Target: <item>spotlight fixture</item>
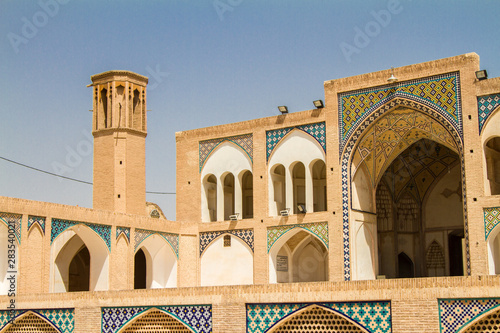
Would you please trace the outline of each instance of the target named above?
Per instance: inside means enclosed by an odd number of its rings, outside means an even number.
[[[231,215],[229,217],[230,221],[237,221],[238,219],[239,213],[235,213],[237,214]]]
[[[318,109],[320,109],[324,107],[323,101],[321,100],[317,100],[313,101],[314,106]]]
[[[394,75],[394,67],[391,67],[391,77],[386,80],[391,83],[398,81],[396,80],[398,80]]]
[[[287,106],[278,106],[278,110],[283,114],[287,114],[288,113],[288,109]]]
[[[283,217],[288,217],[289,215],[290,208],[285,208],[285,209],[280,211],[280,215]]]
[[[299,204],[297,207],[299,213],[304,214],[306,213],[305,205]]]
[[[480,70],[475,72],[475,75],[478,80],[483,80],[488,78],[487,71],[485,70]]]

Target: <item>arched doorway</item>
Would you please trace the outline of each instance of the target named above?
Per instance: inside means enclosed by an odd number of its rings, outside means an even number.
[[[146,257],[143,250],[139,249],[136,253],[134,257],[134,289],[146,289],[146,282],[147,268]]]
[[[90,273],[90,254],[86,246],[84,244],[79,251],[75,255],[71,261],[69,266],[68,275],[68,292],[79,291],[89,291]]]

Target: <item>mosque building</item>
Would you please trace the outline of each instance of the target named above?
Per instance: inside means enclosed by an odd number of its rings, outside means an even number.
[[[449,58],[324,82],[324,101],[315,101],[315,109],[290,113],[282,106],[280,115],[176,133],[176,221],[167,220],[159,206],[146,200],[145,144],[147,133],[147,77],[128,71],[110,71],[92,76],[92,133],[94,138],[93,209],[0,196],[0,332],[118,333],[133,332],[257,333],[272,332],[318,332],[413,333],[500,332],[500,78],[490,78],[481,70],[477,53],[471,53]]]

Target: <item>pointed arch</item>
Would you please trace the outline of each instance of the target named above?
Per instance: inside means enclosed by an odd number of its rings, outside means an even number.
[[[58,333],[62,332],[51,322],[39,314],[35,312],[31,311],[26,311],[15,318],[14,323],[8,323],[0,332],[3,333],[23,333],[34,332]]]
[[[177,286],[177,256],[170,243],[163,237],[157,234],[152,234],[143,240],[136,248],[134,254],[142,250],[145,256],[146,266],[146,289],[167,288],[172,288]]]
[[[130,321],[121,328],[117,333],[136,333],[149,332],[153,331],[158,333],[165,332],[165,333],[174,331],[181,333],[189,333],[196,332],[180,320],[169,313],[155,307],[152,307],[130,319]]]

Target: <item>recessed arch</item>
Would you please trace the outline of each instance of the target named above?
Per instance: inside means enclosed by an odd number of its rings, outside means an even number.
[[[313,186],[313,212],[327,211],[327,194],[326,171],[326,165],[325,160],[317,159],[312,161],[309,167],[312,176]]]
[[[160,333],[167,332],[190,333],[195,331],[191,329],[185,324],[177,318],[157,308],[151,308],[134,317],[116,333],[130,333],[155,332]]]
[[[497,224],[490,232],[487,237],[486,242],[487,240],[488,263],[489,275],[495,275],[500,274],[500,224]]]
[[[60,330],[55,326],[50,321],[36,313],[32,311],[27,311],[15,318],[14,323],[8,323],[0,332],[5,333],[24,333],[33,332],[56,333],[60,333]]]

